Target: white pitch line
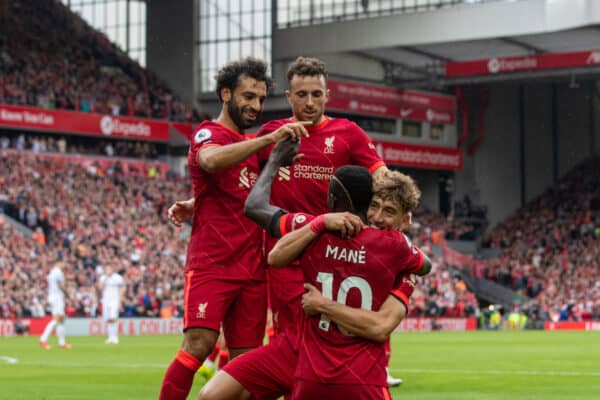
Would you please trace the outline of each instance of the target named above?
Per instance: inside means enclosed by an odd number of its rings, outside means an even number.
[[[454,369],[402,369],[398,368],[390,370],[399,375],[403,373],[432,374],[471,375],[496,375],[537,376],[562,376],[567,377],[571,376],[580,377],[600,377],[600,372],[593,371],[589,372],[571,371],[556,371],[550,370],[546,371],[532,370],[476,370]],[[97,367],[111,369],[156,369],[163,370],[168,367],[168,361],[163,364],[155,363],[140,363],[106,364],[75,362],[53,361],[21,361],[19,365],[38,366],[71,367],[77,368],[90,367]],[[10,357],[0,357],[0,359],[5,359]]]
[[[167,369],[169,362],[162,364],[141,363],[115,364],[87,363],[83,362],[47,361],[39,361],[33,360],[31,361],[21,361],[19,365],[32,366],[42,366],[83,368],[84,367],[97,367],[111,369],[120,369],[118,368],[127,369]]]
[[[391,371],[400,374],[404,372],[408,373],[427,374],[474,375],[511,375],[534,376],[579,376],[600,377],[600,372],[561,371],[556,371],[548,370],[550,371],[524,370],[478,370],[446,369],[401,369],[391,369]]]
[[[2,360],[7,364],[14,364],[18,363],[18,359],[6,356],[0,356],[0,360]]]

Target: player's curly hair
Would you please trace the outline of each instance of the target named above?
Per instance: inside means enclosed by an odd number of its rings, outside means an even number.
[[[265,61],[252,57],[248,57],[241,60],[228,63],[220,69],[215,77],[216,83],[216,94],[222,102],[221,93],[221,89],[228,88],[233,92],[238,85],[240,76],[248,76],[260,82],[265,82],[267,87],[267,94],[271,92],[273,88],[273,79],[267,75],[268,64]]]
[[[379,197],[384,200],[391,200],[398,203],[404,213],[412,211],[418,206],[421,196],[421,192],[413,179],[409,176],[397,171],[387,170],[377,174],[373,182],[373,195]]]
[[[288,82],[290,82],[295,74],[302,77],[307,76],[322,76],[327,80],[328,73],[325,65],[320,59],[314,58],[304,57],[300,56],[295,60],[288,66],[287,75]]]

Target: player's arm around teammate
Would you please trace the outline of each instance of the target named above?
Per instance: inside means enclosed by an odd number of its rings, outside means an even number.
[[[414,282],[409,275],[404,275],[378,311],[373,311],[351,308],[323,297],[313,285],[305,284],[307,291],[303,296],[302,305],[305,312],[310,315],[319,314],[324,314],[354,335],[377,341],[385,341],[393,330],[401,321],[407,313],[408,302],[414,288]],[[417,204],[420,193],[411,178],[398,172],[386,171],[375,179],[374,187],[375,191],[367,215],[368,224],[381,229],[394,229],[401,230],[408,227],[411,223],[412,211]],[[283,238],[269,255],[269,262],[279,263],[283,257],[298,256],[309,243],[318,235],[315,230],[304,228]],[[421,268],[418,275],[428,274],[431,268],[431,263],[427,256],[422,255]],[[412,252],[421,252],[415,247]]]
[[[317,291],[309,291],[304,295],[303,307],[308,314],[323,313],[331,313],[331,319],[337,322],[353,334],[368,339],[378,341],[384,341],[391,331],[397,326],[407,313],[407,306],[413,287],[403,283],[409,277],[404,277],[399,293],[394,298],[391,294],[379,311],[371,311],[363,310],[359,313],[355,313],[355,309],[339,303],[331,304],[322,304],[326,299]],[[269,158],[247,199],[245,207],[245,214],[264,228],[274,237],[281,237],[279,222],[281,217],[287,212],[269,203],[271,184],[280,166],[284,166],[293,162],[296,156],[297,145],[287,139],[278,143],[272,151]],[[400,228],[399,223],[410,223],[410,213],[407,220],[398,218],[389,220],[388,215],[380,213],[381,203],[375,202],[369,214],[381,228],[387,225],[393,228]],[[334,231],[336,226],[344,226],[341,221],[332,221],[330,226]],[[376,181],[379,174],[385,175],[386,169],[380,168],[375,176]],[[392,213],[400,213],[395,207]]]
[[[407,313],[407,306],[404,299],[400,300],[401,297],[409,298],[412,293],[412,287],[409,294],[404,290],[396,295],[389,295],[378,311],[373,311],[357,308],[350,307],[332,300],[325,298],[315,286],[305,283],[305,289],[307,290],[302,299],[302,306],[305,313],[309,315],[325,314],[335,323],[354,335],[379,342],[384,342],[389,339],[390,335],[393,331],[400,323]]]

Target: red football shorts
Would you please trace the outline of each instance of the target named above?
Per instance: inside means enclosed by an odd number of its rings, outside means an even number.
[[[276,334],[287,331],[290,329],[297,331],[300,322],[303,314],[301,303],[302,296],[305,291],[303,286],[304,280],[301,269],[294,267],[286,267],[282,268],[267,268],[267,280],[269,299],[269,305],[271,309],[273,317],[273,325]]]
[[[291,393],[295,379],[294,377],[297,361],[297,355],[284,333],[273,338],[271,342],[267,345],[243,354],[237,357],[226,365],[223,370],[243,385],[253,396],[257,400],[277,399],[281,396]]]
[[[383,386],[369,385],[344,385],[326,384],[318,383],[297,379],[294,386],[292,400],[312,400],[317,399],[340,400],[392,400],[388,387]]]
[[[266,285],[264,281],[235,280],[224,280],[211,271],[188,270],[185,275],[184,298],[184,330],[191,328],[207,328],[219,332],[222,324],[225,340],[228,347],[234,349],[240,348],[257,347],[262,345],[265,332],[267,300]]]

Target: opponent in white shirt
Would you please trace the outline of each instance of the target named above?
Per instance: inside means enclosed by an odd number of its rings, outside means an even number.
[[[47,276],[48,302],[50,306],[52,315],[52,319],[45,328],[39,342],[41,347],[48,350],[50,346],[47,341],[55,327],[58,339],[59,347],[66,349],[70,349],[71,345],[65,342],[66,333],[64,324],[65,318],[65,280],[62,263],[57,262]]]
[[[103,318],[107,323],[108,339],[104,342],[107,344],[118,344],[118,325],[117,321],[122,300],[125,289],[125,283],[123,277],[116,272],[110,266],[105,268],[105,274],[100,277],[99,286],[102,292],[102,312]]]

